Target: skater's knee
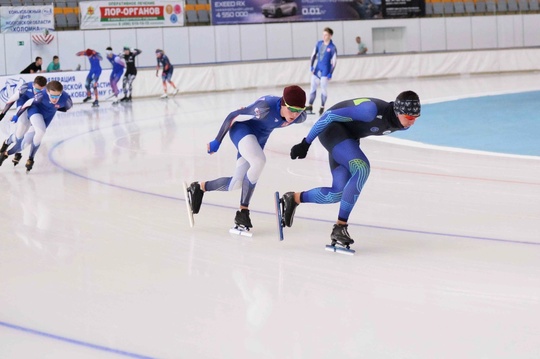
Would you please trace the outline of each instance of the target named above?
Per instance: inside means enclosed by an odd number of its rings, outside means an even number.
[[[228,190],[230,191],[239,190],[241,188],[242,184],[242,182],[240,181],[231,181],[230,185]]]

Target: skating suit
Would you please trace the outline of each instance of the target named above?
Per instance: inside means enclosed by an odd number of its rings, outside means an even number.
[[[122,87],[123,87],[123,91],[126,97],[130,97],[132,93],[132,85],[135,78],[137,74],[137,69],[135,63],[135,57],[141,53],[141,50],[135,48],[133,52],[130,51],[128,55],[122,54],[121,56],[124,60],[126,64],[126,71],[124,75]]]
[[[119,90],[117,84],[123,74],[125,67],[123,60],[116,54],[112,54],[112,57],[107,56],[107,60],[108,59],[112,66],[112,71],[110,77],[110,85],[113,92],[115,96],[119,94]]]
[[[34,102],[28,110],[28,117],[30,117],[34,114],[38,113],[42,115],[45,123],[46,127],[48,127],[55,115],[57,111],[65,112],[70,109],[73,105],[72,99],[69,94],[64,91],[61,95],[58,102],[56,104],[52,104],[48,95],[47,91],[43,90],[39,96],[36,96]]]
[[[125,75],[137,75],[137,69],[135,63],[135,57],[139,55],[142,51],[138,49],[134,49],[134,51],[129,53],[128,55],[123,54],[120,56],[124,59],[126,66],[126,70]]]
[[[324,45],[324,41],[320,40],[316,45],[311,56],[311,65],[312,73],[319,78],[324,77],[331,78],[333,72],[335,68],[337,61],[337,50],[334,44],[331,39],[328,45]]]
[[[19,88],[19,98],[16,102],[16,106],[19,107],[23,105],[28,99],[34,98],[34,91],[33,82],[29,82],[24,84]]]
[[[331,203],[340,202],[339,219],[346,222],[370,173],[370,163],[360,147],[360,138],[375,135],[385,135],[396,131],[408,129],[402,126],[394,112],[393,102],[389,103],[376,98],[358,98],[341,102],[333,106],[327,111],[323,115],[312,128],[306,138],[307,143],[312,143],[317,136],[321,143],[329,152],[330,169],[333,177],[332,187],[321,187],[312,189],[301,194],[301,201],[315,203]]]
[[[90,56],[89,55],[88,59],[90,63],[90,69],[86,79],[87,88],[88,88],[90,84],[94,83],[98,84],[97,83],[101,74],[102,70],[100,62],[102,59],[101,55],[98,53],[95,54]]]
[[[34,98],[33,86],[33,82],[23,83],[18,89],[17,92],[10,97],[2,111],[5,114],[11,108],[14,103],[16,103],[16,107],[18,108],[24,104],[28,99]],[[13,98],[18,94],[18,99]]]
[[[157,58],[157,62],[158,66],[162,66],[163,67],[162,76],[163,81],[170,80],[174,69],[168,58],[165,54],[162,54],[160,58]]]
[[[273,129],[285,127],[293,123],[301,123],[305,121],[307,116],[303,111],[293,122],[289,123],[280,115],[281,107],[281,97],[273,96],[265,96],[260,98],[252,104],[244,108],[232,112],[228,115],[218,133],[216,139],[221,143],[228,130],[232,141],[237,147],[239,141],[247,135],[252,134],[256,137],[261,148],[263,149]],[[232,122],[239,116],[248,116],[252,118],[243,122],[238,121]]]

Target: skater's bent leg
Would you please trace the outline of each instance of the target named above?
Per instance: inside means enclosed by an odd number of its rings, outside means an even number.
[[[333,158],[343,167],[348,169],[349,173],[349,178],[343,189],[338,218],[339,221],[346,222],[355,205],[358,198],[370,174],[370,164],[367,158],[359,146],[357,141],[353,140],[345,140],[335,146],[332,153]]]
[[[201,183],[201,187],[203,191],[229,191],[236,190],[240,188],[244,177],[249,168],[249,165],[246,160],[239,156],[236,163],[236,167],[234,175],[231,177],[223,177],[213,180],[208,181]]]
[[[369,176],[370,170],[370,166],[366,159],[360,159],[360,158],[350,162],[350,170],[352,175],[349,181],[344,188],[340,206],[338,218],[340,221],[347,222],[348,218],[354,207],[362,189]]]
[[[35,132],[31,145],[31,149],[30,151],[29,158],[34,158],[35,155],[40,146],[43,137],[46,131],[46,127],[45,122],[42,115],[37,113],[30,116],[30,121]]]
[[[16,129],[14,134],[10,136],[10,143],[16,143],[8,152],[8,156],[18,152],[22,151],[22,145],[23,139],[30,126],[30,122],[27,115],[27,112],[25,112],[18,118]]]
[[[340,201],[343,193],[343,189],[348,181],[350,176],[349,170],[345,167],[341,166],[330,157],[330,163],[332,178],[332,187],[319,187],[300,193],[300,202],[310,203],[327,204],[336,203]]]
[[[248,208],[252,196],[259,178],[264,168],[266,161],[266,157],[262,148],[257,139],[254,135],[250,134],[242,138],[238,143],[238,150],[241,157],[250,165],[242,181],[242,188],[241,203],[240,201],[241,208]]]

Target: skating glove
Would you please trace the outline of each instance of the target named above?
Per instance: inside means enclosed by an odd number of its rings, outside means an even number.
[[[293,146],[290,153],[291,159],[297,159],[295,158],[303,159],[305,158],[309,149],[310,145],[311,144],[307,143],[306,138],[304,138],[301,143],[298,144]]]
[[[6,113],[0,113],[0,121],[2,121],[3,117],[4,119],[5,114]]]
[[[17,123],[18,119],[18,116],[16,115],[14,115],[11,120],[12,123]]]
[[[220,142],[218,140],[214,140],[210,142],[209,145],[208,153],[210,154],[218,151],[218,150],[220,146]]]

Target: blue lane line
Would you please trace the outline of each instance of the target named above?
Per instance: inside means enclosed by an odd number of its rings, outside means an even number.
[[[129,352],[107,347],[86,342],[52,334],[16,325],[0,321],[0,326],[3,326],[12,329],[32,334],[73,344],[89,348],[116,354],[128,357],[139,359],[155,359],[155,357],[151,357]]]
[[[79,134],[61,141],[53,145],[48,154],[48,157],[52,164],[62,170],[72,175],[85,180],[120,189],[130,191],[141,194],[153,196],[166,199],[185,201],[183,198],[145,191],[114,184],[107,182],[91,178],[80,174],[70,169],[63,166],[56,161],[54,157],[54,153],[57,148],[66,142],[71,140],[77,137],[91,133],[92,131],[80,134]],[[496,238],[473,236],[435,232],[388,227],[351,223],[348,225],[370,228],[374,228],[384,230],[412,233],[460,238],[478,240],[482,240],[517,244],[540,245],[540,242],[518,241],[513,240]],[[331,223],[335,223],[332,221],[306,217],[297,216],[297,218],[320,222]],[[235,209],[235,207],[208,203],[207,205],[220,208]],[[251,212],[274,216],[275,212],[269,212],[252,210]]]

